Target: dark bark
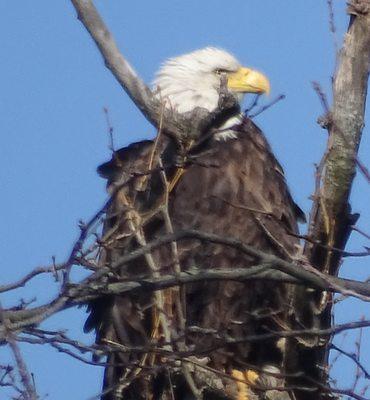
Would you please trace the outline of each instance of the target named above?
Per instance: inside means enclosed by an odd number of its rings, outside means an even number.
[[[329,250],[323,246],[345,249],[352,227],[356,223],[358,215],[352,214],[349,200],[352,186],[356,171],[356,166],[361,166],[357,154],[363,128],[370,62],[370,0],[357,0],[350,2],[348,10],[350,17],[349,25],[339,59],[338,67],[333,84],[333,108],[325,117],[325,125],[329,134],[327,151],[322,162],[323,169],[318,171],[320,184],[315,197],[310,219],[309,237],[313,240],[319,242],[323,245],[306,244],[305,254],[312,265],[318,270],[336,277],[338,275],[342,257],[342,253]],[[331,337],[329,336],[324,342],[292,343],[290,358],[290,369],[301,367],[308,378],[326,384],[328,379],[328,359]],[[324,292],[310,293],[306,290],[297,287],[295,299],[296,307],[302,308],[302,322],[307,326],[328,329],[332,323],[332,295]],[[310,400],[317,399],[317,393],[299,393],[299,399]]]

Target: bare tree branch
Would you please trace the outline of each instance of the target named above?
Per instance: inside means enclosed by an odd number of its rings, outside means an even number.
[[[357,154],[363,128],[368,79],[370,68],[370,29],[369,0],[349,1],[350,22],[341,52],[333,85],[334,98],[332,109],[329,113],[325,96],[316,88],[325,111],[324,126],[329,131],[328,146],[317,172],[316,187],[313,206],[311,211],[309,236],[312,243],[306,242],[305,253],[310,263],[322,272],[337,276],[343,254],[332,249],[344,249],[352,229],[359,215],[352,215],[349,203],[351,189],[357,165],[363,173]],[[311,315],[311,323],[324,329],[331,327],[332,298],[325,293],[309,293],[297,288],[295,296],[296,306],[303,310],[302,314]],[[325,382],[327,378],[329,343],[311,349],[302,344],[292,344],[292,354],[298,354],[298,358],[303,359],[310,353],[310,362],[305,363],[306,374],[318,381]],[[305,399],[315,399],[315,396],[306,396]],[[314,244],[317,240],[321,245]]]
[[[78,13],[78,17],[85,27],[95,42],[104,59],[105,64],[148,121],[158,128],[161,120],[163,117],[163,129],[166,134],[170,134],[176,138],[179,143],[186,141],[190,138],[199,137],[201,133],[206,131],[213,125],[216,119],[227,119],[231,112],[235,112],[239,107],[237,99],[227,91],[220,98],[222,100],[215,111],[211,112],[201,108],[198,108],[191,113],[179,114],[173,110],[167,109],[163,110],[162,103],[159,97],[155,96],[120,52],[111,34],[100,16],[91,0],[70,0]]]
[[[31,376],[29,372],[26,364],[23,358],[19,347],[16,341],[16,337],[12,331],[8,329],[9,325],[9,320],[0,303],[0,323],[2,324],[4,332],[4,339],[8,343],[13,355],[24,390],[21,390],[22,396],[24,400],[36,400],[39,398],[33,385]],[[13,388],[17,388],[14,384]]]
[[[340,214],[348,201],[353,180],[355,173],[357,152],[364,124],[364,116],[370,64],[370,15],[351,15],[350,24],[341,53],[339,66],[334,82],[334,102],[332,112],[332,123],[329,130],[330,138],[330,153],[327,160],[323,180],[323,194],[329,215],[333,217]],[[367,0],[362,3],[369,3]]]
[[[109,270],[103,268],[87,277],[76,285],[69,285],[52,301],[42,306],[28,309],[3,310],[9,321],[8,329],[15,330],[22,330],[32,325],[40,323],[60,310],[83,304],[96,298],[113,294],[120,294],[136,290],[156,290],[188,283],[207,280],[247,280],[266,279],[301,284],[329,292],[338,292],[350,296],[358,297],[364,300],[369,300],[370,292],[370,283],[354,281],[331,276],[321,273],[306,265],[290,263],[273,255],[267,254],[232,238],[225,238],[212,234],[189,230],[166,235],[134,251],[117,261],[111,268],[118,268],[128,262],[134,260],[158,247],[176,240],[182,240],[190,238],[222,244],[233,247],[246,254],[256,258],[257,265],[246,269],[220,270],[214,269],[182,272],[174,275],[162,275],[158,277],[139,277],[135,279],[108,284],[100,281]],[[0,325],[0,338],[5,336],[4,327]]]

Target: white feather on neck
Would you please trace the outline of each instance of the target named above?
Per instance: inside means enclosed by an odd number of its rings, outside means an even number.
[[[235,130],[236,129],[227,129],[230,128],[235,128],[235,126],[240,124],[242,120],[242,114],[240,114],[230,118],[222,125],[217,129],[221,132],[219,132],[215,133],[214,138],[218,141],[225,141],[231,139],[235,139],[237,138],[237,134]]]

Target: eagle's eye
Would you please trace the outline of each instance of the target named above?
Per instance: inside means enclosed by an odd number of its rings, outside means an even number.
[[[214,72],[216,75],[220,75],[224,73],[227,73],[230,72],[226,70],[221,68],[216,69]]]

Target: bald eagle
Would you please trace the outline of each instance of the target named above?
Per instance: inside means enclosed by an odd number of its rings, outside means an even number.
[[[120,266],[120,258],[170,233],[191,229],[238,240],[265,252],[287,259],[294,258],[297,248],[297,239],[289,233],[297,233],[297,219],[303,215],[292,199],[281,168],[261,130],[249,119],[244,117],[238,109],[226,119],[211,127],[207,137],[189,143],[185,163],[178,165],[177,147],[172,137],[164,134],[156,139],[134,143],[114,153],[112,159],[98,168],[99,174],[107,179],[108,190],[113,196],[105,220],[100,261],[103,267],[116,266],[107,279],[113,281],[146,277],[214,269],[248,268],[258,262],[235,247],[189,238],[173,243],[166,243]],[[197,366],[201,364],[209,371],[219,372],[223,388],[227,387],[228,377],[244,377],[241,371],[268,368],[279,371],[284,367],[284,353],[276,338],[253,342],[241,339],[285,328],[289,304],[289,290],[286,285],[265,281],[242,282],[226,280],[198,282],[160,291],[141,291],[100,299],[89,304],[90,314],[85,326],[86,332],[95,329],[97,343],[115,348],[107,357],[102,399],[215,399],[217,395],[204,382],[198,387],[199,370],[188,364],[190,356]],[[165,61],[156,76],[153,89],[164,106],[179,113],[185,113],[201,107],[213,112],[218,104],[221,77],[226,75],[227,89],[241,102],[246,93],[264,94],[270,90],[269,81],[263,74],[250,68],[242,67],[235,57],[221,49],[209,47]],[[247,399],[243,394],[229,394],[229,398]]]

